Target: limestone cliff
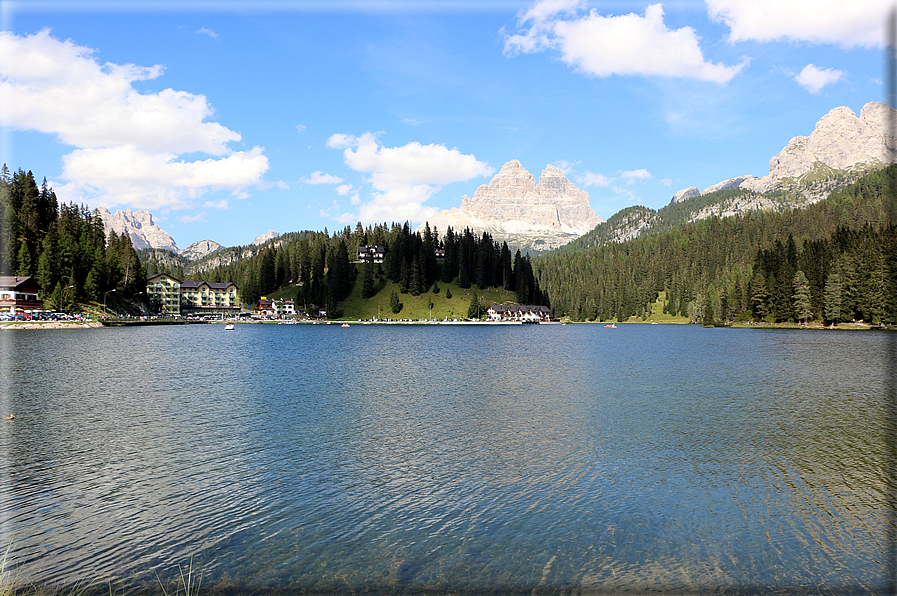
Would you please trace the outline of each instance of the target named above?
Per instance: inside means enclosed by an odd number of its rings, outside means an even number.
[[[203,257],[224,247],[223,246],[211,240],[203,240],[194,243],[182,250],[180,254],[181,256],[191,260],[195,260]]]
[[[263,234],[255,237],[252,243],[254,246],[260,245],[265,243],[269,240],[278,237],[279,233],[273,230],[268,230],[267,234]]]
[[[540,252],[559,247],[591,230],[602,221],[590,206],[588,193],[580,190],[567,179],[559,168],[549,165],[542,171],[539,181],[516,160],[510,160],[488,184],[482,185],[475,191],[472,197],[464,196],[460,207],[443,210],[425,222],[443,232],[450,226],[457,231],[468,227],[477,232],[488,232],[495,239],[534,252]]]
[[[837,107],[821,118],[810,135],[793,137],[779,153],[770,159],[769,174],[760,178],[753,176],[740,176],[703,189],[701,196],[720,190],[739,188],[761,193],[777,190],[791,191],[802,198],[800,203],[807,204],[820,200],[834,189],[851,183],[864,174],[897,161],[897,139],[893,134],[897,111],[880,102],[870,102],[863,107],[859,117],[848,107]],[[679,191],[672,202],[682,201]]]
[[[179,250],[172,236],[155,224],[149,211],[141,210],[133,212],[129,209],[118,210],[113,215],[106,208],[98,208],[98,212],[103,221],[107,238],[113,229],[118,235],[126,234],[130,236],[133,247],[137,250],[151,248],[170,250],[178,254]]]

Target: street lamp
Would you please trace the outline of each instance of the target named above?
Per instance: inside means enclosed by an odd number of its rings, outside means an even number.
[[[69,290],[75,287],[74,285],[70,285],[65,287],[63,291],[63,297],[64,295],[66,290]]]
[[[111,289],[113,290],[106,291],[104,294],[103,312],[104,320],[106,317],[106,298],[108,294],[108,293],[117,291],[115,290],[117,289]]]

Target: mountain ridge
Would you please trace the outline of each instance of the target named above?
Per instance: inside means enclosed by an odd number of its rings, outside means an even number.
[[[463,196],[461,206],[442,211],[427,219],[416,231],[422,231],[426,225],[444,230],[450,226],[457,230],[468,228],[477,233],[488,232],[494,239],[507,241],[509,245],[530,252],[544,252],[558,247],[586,233],[602,221],[590,206],[589,195],[572,184],[560,169],[550,164],[543,169],[538,181],[516,158],[506,162],[489,183],[479,186],[472,197]]]
[[[479,186],[471,198],[464,194],[460,206],[441,211],[418,226],[418,232],[428,225],[443,231],[449,227],[489,233],[494,239],[531,254],[540,254],[581,240],[586,246],[600,238],[602,242],[620,242],[677,225],[713,216],[724,217],[757,210],[782,210],[807,206],[897,159],[897,140],[892,132],[897,112],[883,102],[868,102],[858,116],[848,107],[834,107],[818,121],[810,135],[793,137],[780,152],[771,158],[769,173],[762,177],[743,175],[719,182],[700,191],[694,186],[679,190],[665,208],[656,210],[645,207],[625,209],[604,222],[591,208],[588,194],[571,183],[560,169],[552,165],[545,166],[538,181],[516,158],[507,162],[490,182]],[[135,248],[152,247],[180,252],[172,237],[154,223],[148,211],[120,210],[113,216],[103,209],[101,213],[108,232],[116,224],[116,233],[130,233]],[[253,244],[261,244],[277,236],[275,231],[255,237]]]

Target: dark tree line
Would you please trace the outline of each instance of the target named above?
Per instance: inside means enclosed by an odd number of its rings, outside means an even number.
[[[544,304],[546,298],[540,290],[534,274],[530,258],[522,256],[518,250],[513,256],[505,241],[498,245],[487,232],[475,236],[469,228],[457,233],[450,227],[442,237],[426,224],[422,233],[411,233],[408,224],[401,226],[394,224],[387,239],[387,252],[383,266],[386,279],[399,284],[403,293],[419,295],[438,285],[438,281],[448,284],[454,281],[459,287],[467,289],[474,285],[479,289],[498,288],[515,292],[517,301],[524,304]],[[445,258],[436,260],[436,250],[441,250]]]
[[[217,251],[210,258],[226,262],[193,274],[209,281],[232,281],[238,285],[243,303],[252,304],[261,297],[288,286],[296,287],[297,306],[308,308],[323,307],[333,314],[339,303],[348,296],[356,280],[357,270],[353,264],[358,258],[358,247],[372,245],[386,248],[383,264],[367,263],[362,269],[362,296],[367,299],[377,294],[387,281],[398,283],[400,292],[415,295],[440,291],[439,283],[455,283],[464,288],[483,288],[500,287],[515,292],[519,302],[544,304],[546,299],[539,288],[530,259],[517,252],[513,257],[506,243],[498,244],[486,233],[476,237],[468,228],[459,234],[449,228],[443,238],[428,226],[421,232],[412,232],[408,222],[349,227],[335,233],[309,231],[285,234],[259,247],[237,247]],[[182,263],[158,251],[144,251],[147,271],[185,274]],[[444,259],[437,259],[436,250],[444,252]]]
[[[755,212],[728,218],[710,218],[674,228],[668,232],[586,250],[552,253],[537,259],[535,266],[541,287],[549,294],[553,314],[580,320],[625,320],[632,316],[645,317],[651,304],[665,291],[664,311],[700,322],[761,319],[772,321],[839,320],[858,319],[897,322],[897,260],[897,245],[894,241],[897,207],[892,189],[897,169],[893,166],[865,177],[809,207],[781,212]]]
[[[107,291],[115,290],[128,297],[138,296],[146,288],[146,272],[128,236],[119,236],[113,232],[106,238],[101,217],[84,206],[59,204],[53,189],[48,186],[46,179],[38,187],[32,173],[19,170],[11,175],[5,164],[0,172],[0,275],[33,276],[41,286],[46,305],[58,308],[70,308],[76,300],[100,301]]]

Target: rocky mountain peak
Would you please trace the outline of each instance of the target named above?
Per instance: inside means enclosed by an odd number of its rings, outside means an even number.
[[[442,211],[427,220],[430,226],[443,230],[450,226],[459,231],[467,227],[478,232],[487,231],[497,240],[506,240],[515,246],[530,247],[534,250],[548,250],[562,245],[594,228],[601,220],[590,207],[588,192],[580,190],[567,179],[562,170],[552,165],[547,165],[538,181],[517,159],[506,162],[489,183],[479,186],[472,197],[464,196],[460,207]]]
[[[833,189],[827,184],[815,189],[800,186],[805,177],[812,178],[833,170],[842,173],[842,183],[849,183],[864,172],[882,167],[897,160],[897,137],[893,134],[897,112],[885,103],[871,102],[862,107],[859,118],[850,108],[843,106],[834,108],[818,120],[810,136],[794,136],[781,151],[770,159],[769,174],[760,178],[747,175],[729,179],[704,189],[699,195],[732,188],[740,188],[760,193],[783,188],[796,188],[803,196],[806,203],[817,202]],[[671,202],[678,202],[694,196],[692,187],[678,192]]]
[[[259,245],[263,244],[269,240],[274,238],[279,237],[279,233],[273,230],[269,230],[266,234],[263,234],[255,237],[251,245]]]
[[[192,244],[181,251],[180,255],[191,260],[196,260],[206,255],[223,248],[223,246],[211,240],[202,240]]]
[[[817,162],[838,170],[849,170],[860,164],[866,165],[885,164],[897,158],[897,144],[891,133],[891,121],[897,113],[886,104],[879,102],[872,102],[863,107],[859,117],[848,107],[837,107],[831,110],[818,121],[810,136],[797,136],[791,139],[784,149],[770,160],[770,176],[776,178],[798,177],[811,169]]]
[[[132,211],[131,209],[117,210],[115,214],[110,213],[108,209],[100,207],[97,211],[102,219],[107,237],[113,230],[119,235],[127,234],[131,239],[133,247],[138,250],[149,248],[169,250],[176,253],[180,250],[172,237],[160,227],[154,223],[150,212],[145,210]]]

